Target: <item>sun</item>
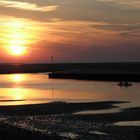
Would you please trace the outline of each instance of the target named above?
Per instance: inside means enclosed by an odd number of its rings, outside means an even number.
[[[26,47],[22,46],[10,46],[9,49],[10,54],[16,56],[21,56],[25,54],[26,52]]]

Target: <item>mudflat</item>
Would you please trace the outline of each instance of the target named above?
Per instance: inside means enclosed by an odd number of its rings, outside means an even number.
[[[0,125],[0,137],[5,140],[6,139],[12,139],[10,138],[19,139],[26,139],[33,140],[40,139],[38,140],[50,139],[54,140],[58,139],[79,139],[88,140],[90,139],[105,140],[109,139],[114,140],[138,140],[140,137],[140,126],[123,126],[115,125],[116,122],[127,121],[140,121],[140,107],[131,108],[123,109],[118,112],[106,113],[102,113],[102,110],[109,109],[118,108],[120,103],[126,103],[128,102],[108,101],[105,102],[101,102],[79,103],[75,103],[55,102],[46,104],[32,105],[7,106],[1,106],[0,109],[1,122]],[[91,110],[91,111],[100,110],[101,113],[93,114],[76,114],[76,112],[84,111]]]

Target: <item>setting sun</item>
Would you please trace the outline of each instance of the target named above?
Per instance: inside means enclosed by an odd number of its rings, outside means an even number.
[[[0,23],[2,21],[4,21],[3,27],[2,28],[0,27],[1,32],[3,33],[2,36],[3,36],[2,41],[2,50],[6,53],[3,55],[9,55],[13,56],[10,58],[13,58],[17,56],[25,56],[30,53],[32,46],[33,43],[37,40],[39,32],[38,34],[38,32],[42,29],[37,26],[38,25],[37,22],[35,22],[31,20],[20,19],[14,18],[10,18],[8,19],[0,19]]]
[[[23,46],[11,46],[10,48],[9,46],[9,51],[11,55],[20,56],[26,53],[26,48]]]

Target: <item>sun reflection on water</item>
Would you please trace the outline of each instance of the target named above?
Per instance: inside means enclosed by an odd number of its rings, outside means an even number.
[[[138,106],[139,104],[139,98],[137,97],[140,97],[139,92],[139,88],[140,84],[138,83],[134,83],[133,86],[126,90],[124,90],[117,85],[117,83],[111,82],[104,82],[88,81],[84,81],[68,80],[48,79],[48,75],[44,74],[7,74],[5,75],[1,75],[0,78],[1,78],[0,83],[1,86],[0,91],[0,100],[3,100],[3,102],[0,102],[0,105],[12,105],[31,104],[46,103],[52,101],[62,101],[75,102],[104,101],[131,101],[132,105],[134,106]],[[12,101],[7,101],[10,100]],[[128,105],[127,103],[126,106]]]
[[[25,96],[23,89],[19,87],[16,88],[15,87],[12,91],[11,89],[11,94],[12,100],[24,100]]]
[[[12,74],[11,80],[16,83],[19,83],[25,80],[25,76],[21,74],[14,74],[13,76]]]

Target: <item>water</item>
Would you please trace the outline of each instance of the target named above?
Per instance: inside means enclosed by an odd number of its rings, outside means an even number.
[[[140,101],[139,103],[140,95],[140,83],[133,83],[133,86],[127,88],[118,86],[118,82],[107,82],[87,81],[73,80],[53,79],[49,79],[47,73],[45,74],[10,74],[0,75],[0,105],[14,105],[33,104],[46,103],[54,101],[79,102],[87,102],[110,101],[129,101],[129,103],[116,104],[119,107],[110,109],[100,110],[87,110],[83,111],[75,112],[75,114],[91,114],[112,113],[116,113],[122,111],[121,109],[140,106]],[[0,116],[0,122],[4,123],[25,129],[33,131],[38,131],[44,134],[50,135],[55,134],[73,139],[87,137],[84,139],[88,139],[88,136],[95,138],[94,136],[108,137],[106,138],[110,140],[110,132],[112,136],[112,132],[104,131],[105,130],[112,130],[112,125],[111,125],[103,119],[99,121],[94,120],[81,119],[65,118],[65,115],[57,114],[59,115],[43,115],[37,114],[39,115],[11,116]],[[114,122],[113,124],[117,126],[133,126],[140,121],[129,121],[125,122],[125,119],[124,122]]]
[[[123,122],[119,122],[115,123],[115,125],[120,126],[140,126],[140,121],[121,121]]]
[[[5,75],[0,75],[0,105],[15,105],[30,104],[47,103],[52,101],[56,101],[77,102],[89,102],[94,101],[92,102],[99,101],[130,101],[129,107],[131,103],[131,107],[138,106],[140,105],[139,98],[140,100],[140,83],[133,83],[133,86],[127,88],[123,87],[123,88],[119,87],[117,82],[105,82],[89,81],[71,80],[49,79],[47,74],[3,74]],[[123,104],[122,107],[127,107],[128,105],[129,104]]]

